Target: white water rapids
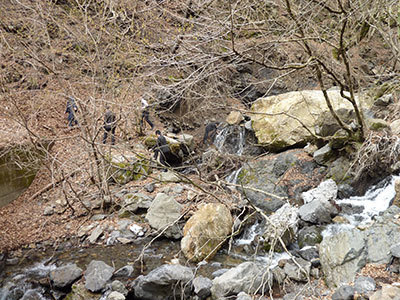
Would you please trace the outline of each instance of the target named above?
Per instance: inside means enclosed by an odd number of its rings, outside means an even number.
[[[356,207],[361,211],[351,214],[344,213],[340,215],[347,219],[349,223],[347,224],[329,224],[323,233],[324,236],[334,234],[340,231],[352,229],[352,228],[365,226],[372,222],[373,217],[379,214],[387,209],[394,198],[396,194],[395,189],[395,181],[400,179],[400,176],[391,176],[391,178],[384,180],[376,185],[371,187],[363,196],[355,196],[345,199],[335,201],[340,207],[347,206]]]

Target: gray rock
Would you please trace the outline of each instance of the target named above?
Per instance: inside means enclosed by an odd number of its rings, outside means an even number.
[[[312,261],[315,259],[319,258],[319,255],[317,247],[313,246],[309,246],[299,250],[298,253],[301,257],[307,261],[311,262]]]
[[[316,200],[323,200],[325,201],[336,200],[338,191],[338,187],[334,180],[330,179],[329,179],[322,182],[315,188],[301,194],[302,200],[303,198],[304,203],[308,203],[313,201]]]
[[[113,275],[113,277],[117,278],[118,277],[130,277],[134,270],[134,267],[130,265],[127,265],[117,270]]]
[[[92,292],[98,292],[104,288],[108,280],[113,276],[114,268],[101,261],[92,260],[88,266],[85,273],[85,288]]]
[[[128,229],[128,226],[132,224],[132,220],[126,219],[122,219],[124,220],[119,220],[118,223],[118,227],[120,231],[124,231]]]
[[[394,100],[393,94],[387,94],[385,95],[384,95],[374,101],[374,105],[379,106],[383,106],[383,107],[387,106],[395,101]]]
[[[226,272],[213,280],[213,285],[211,289],[212,297],[218,299],[232,295],[235,295],[242,291],[247,292],[251,294],[255,293],[268,291],[272,284],[273,277],[269,270],[253,262],[244,262],[234,268],[230,269]]]
[[[177,183],[182,181],[181,177],[180,177],[174,172],[169,170],[166,172],[161,172],[159,175],[158,179],[162,182],[173,182]]]
[[[150,193],[152,193],[155,189],[155,184],[153,183],[148,183],[150,184],[146,184],[145,187],[146,191]]]
[[[214,278],[218,277],[222,275],[230,269],[222,268],[224,269],[221,269],[217,270],[212,273],[212,277]]]
[[[111,292],[107,297],[107,300],[124,300],[126,299],[124,295],[123,294],[116,291]]]
[[[322,236],[321,231],[322,233],[322,228],[315,226],[306,226],[308,227],[303,227],[298,233],[298,243],[300,248],[302,248],[306,246],[314,246],[322,241]]]
[[[187,267],[179,265],[163,265],[155,269],[145,276],[142,275],[134,280],[131,286],[134,291],[135,297],[145,300],[164,300],[172,296],[181,297],[181,293],[189,292],[191,285],[190,281],[192,280],[194,275],[191,269]]]
[[[116,291],[125,296],[127,296],[128,292],[128,291],[125,287],[125,286],[121,281],[115,280],[111,283],[111,287],[112,291]]]
[[[121,210],[130,212],[131,214],[135,213],[138,209],[147,209],[151,206],[152,198],[142,193],[129,193],[124,196],[121,207]]]
[[[286,277],[286,273],[285,272],[281,267],[277,266],[271,269],[271,270],[273,277],[274,281],[279,285],[283,284],[284,281]]]
[[[38,291],[33,290],[30,290],[26,291],[24,295],[21,299],[22,300],[39,300],[43,299],[43,298]]]
[[[200,299],[204,299],[210,295],[211,293],[212,282],[211,280],[207,278],[202,276],[197,276],[193,281],[194,292],[199,298]]]
[[[162,230],[166,229],[164,236],[173,238],[178,239],[182,237],[182,231],[177,221],[181,216],[182,205],[177,202],[171,197],[162,193],[157,194],[150,207],[146,215],[146,218],[151,226],[157,230]]]
[[[103,230],[104,231],[102,226],[100,225],[98,225],[92,232],[90,236],[88,237],[88,241],[92,244],[96,242],[99,237],[103,234]]]
[[[240,292],[237,296],[236,300],[252,300],[252,297],[246,293],[244,292]]]
[[[400,243],[396,244],[390,247],[390,251],[391,255],[397,258],[400,258]]]
[[[355,294],[355,290],[353,287],[346,285],[342,285],[344,286],[339,287],[332,296],[332,300],[353,300],[354,292]]]
[[[283,270],[288,277],[296,281],[305,282],[308,280],[311,268],[311,263],[301,258],[295,258],[296,264],[293,260],[289,260],[285,265]]]
[[[366,242],[366,246],[368,250],[368,254],[367,258],[368,262],[373,263],[388,263],[392,255],[390,249],[392,245],[400,244],[400,235],[399,226],[397,222],[397,217],[400,213],[400,208],[396,206],[390,206],[383,214],[382,216],[376,218],[375,223],[366,231],[367,237]]]
[[[313,161],[304,150],[289,150],[282,153],[272,155],[267,155],[263,157],[245,164],[238,175],[238,184],[243,185],[244,189],[238,188],[254,205],[268,212],[274,212],[288,202],[284,199],[288,198],[297,203],[301,202],[300,194],[315,186],[315,179],[322,178],[323,172],[322,168]],[[300,173],[300,176],[292,177],[283,177],[290,172]],[[276,195],[276,197],[270,195]]]
[[[264,242],[267,246],[272,245],[277,238],[281,238],[285,245],[292,243],[297,233],[298,227],[297,225],[299,220],[298,215],[298,208],[294,207],[287,203],[286,203],[273,214],[269,217],[271,222],[275,226],[268,226],[265,230],[263,234]],[[275,247],[276,251],[282,250],[279,242]]]
[[[121,237],[121,232],[119,231],[113,230],[115,231],[112,231],[106,241],[106,245],[113,245],[117,243],[118,242],[118,238]]]
[[[356,291],[360,294],[364,294],[370,292],[370,291],[374,291],[376,287],[376,283],[374,279],[370,277],[361,276],[356,279],[354,286],[355,291]]]
[[[394,120],[390,125],[391,130],[393,134],[398,135],[400,134],[400,119],[396,119],[398,120]]]
[[[332,152],[331,146],[328,144],[326,144],[326,145],[314,152],[313,157],[316,162],[321,165],[323,165],[329,161],[333,155]]]
[[[338,214],[338,210],[330,201],[320,200],[315,200],[301,206],[298,211],[300,219],[315,224],[325,224],[330,223],[333,217]]]
[[[175,185],[173,188],[173,192],[176,194],[181,194],[183,192],[184,188],[182,185],[178,184],[179,185]]]
[[[50,281],[51,279],[53,285],[57,288],[64,288],[68,287],[78,279],[82,276],[83,269],[79,268],[76,264],[70,264],[68,265],[62,266],[50,272]]]
[[[45,216],[49,216],[54,214],[55,213],[55,209],[54,205],[50,205],[46,207],[45,208],[43,214]]]
[[[291,293],[289,293],[283,296],[282,300],[303,300],[304,298],[305,297],[301,295],[297,295],[297,293],[293,292]]]
[[[377,291],[369,297],[369,300],[400,300],[400,288],[395,286],[389,285],[383,285],[381,289]]]
[[[104,214],[95,214],[97,215],[93,215],[91,218],[92,221],[97,221],[104,220],[107,216]]]
[[[326,277],[326,284],[330,287],[338,286],[344,283],[345,284],[354,280],[356,273],[365,265],[367,257],[365,241],[365,233],[356,229],[339,232],[333,235],[325,236],[320,245],[319,253],[322,267],[322,269]]]

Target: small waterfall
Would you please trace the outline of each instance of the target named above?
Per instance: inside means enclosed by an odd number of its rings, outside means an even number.
[[[241,156],[243,152],[245,144],[245,130],[246,130],[244,126],[240,126],[239,131],[239,138],[238,149],[236,154],[239,156]]]
[[[216,135],[214,142],[214,144],[218,150],[218,151],[222,151],[221,150],[225,142],[228,132],[229,126],[225,127]]]
[[[246,130],[244,126],[240,126],[230,125],[232,126],[227,126],[222,129],[216,136],[214,140],[214,145],[216,146],[217,150],[221,152],[225,152],[236,155],[241,156],[243,153],[246,141],[245,140],[245,132]]]
[[[364,196],[354,196],[349,198],[336,201],[337,204],[341,207],[351,207],[357,211],[353,213],[347,213],[345,212],[340,215],[344,216],[349,222],[349,224],[334,224],[328,225],[322,235],[330,235],[343,230],[348,230],[358,226],[362,226],[370,223],[373,217],[386,210],[389,206],[396,194],[395,189],[395,181],[400,179],[400,176],[392,176],[389,180],[385,180],[369,189]]]
[[[225,178],[225,181],[228,183],[236,184],[237,182],[238,177],[242,169],[243,168],[240,168],[234,171]]]
[[[51,299],[45,296],[46,292],[45,288],[41,286],[37,286],[35,282],[41,279],[48,277],[50,272],[56,268],[55,264],[46,265],[46,261],[37,263],[32,267],[21,270],[22,273],[17,274],[8,280],[0,290],[0,300],[14,299],[13,293],[15,293],[14,289],[23,295],[22,299],[29,299],[47,300]]]

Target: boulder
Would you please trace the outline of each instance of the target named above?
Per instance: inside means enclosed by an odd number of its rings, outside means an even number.
[[[325,169],[317,165],[309,155],[303,150],[289,150],[278,154],[272,155],[272,154],[259,158],[244,165],[238,175],[238,184],[243,185],[243,189],[239,188],[244,195],[256,206],[266,211],[267,213],[274,212],[286,203],[286,198],[290,198],[291,204],[299,204],[303,202],[300,197],[301,193],[315,187],[323,177]]]
[[[111,283],[111,290],[119,293],[125,296],[127,296],[128,295],[128,291],[125,286],[121,281],[115,280]]]
[[[103,234],[104,230],[102,226],[103,225],[98,225],[92,232],[88,238],[89,243],[93,244],[94,243],[96,242],[99,237]]]
[[[169,299],[169,297],[175,297],[180,298],[182,294],[189,292],[191,288],[191,281],[195,275],[190,268],[180,265],[163,265],[153,270],[146,276],[141,275],[132,282],[131,286],[134,291],[135,297],[144,300],[162,300]]]
[[[182,181],[182,178],[174,172],[170,170],[166,171],[168,172],[161,172],[158,177],[158,179],[162,182],[173,182],[177,183]]]
[[[366,264],[367,254],[366,256],[365,233],[356,229],[344,231],[329,236],[325,236],[320,245],[319,251],[322,268],[325,275],[326,282],[329,287],[335,287],[353,281],[357,272]]]
[[[124,295],[116,291],[112,291],[107,297],[107,300],[124,300],[126,299]]]
[[[336,200],[338,191],[338,187],[333,179],[329,179],[322,182],[315,188],[301,194],[302,200],[303,198],[304,203],[308,203],[313,201],[316,200],[323,200],[325,201]]]
[[[116,271],[113,275],[114,278],[123,277],[130,277],[134,270],[134,267],[130,265],[125,265],[127,266],[122,267]]]
[[[320,257],[322,268],[326,277],[326,283],[331,287],[338,286],[343,283],[348,283],[353,281],[357,272],[368,263],[384,264],[389,262],[392,256],[391,251],[391,247],[400,243],[400,225],[398,221],[398,216],[400,216],[400,209],[396,206],[390,206],[381,216],[375,217],[375,223],[362,231],[355,228],[347,231],[343,231],[330,235],[325,236],[320,245]]]
[[[150,174],[151,172],[149,161],[149,159],[141,155],[123,154],[113,154],[109,160],[109,165],[107,169],[106,176],[107,180],[111,180],[117,183],[122,185],[134,180],[142,179],[141,178]]]
[[[88,266],[85,272],[85,288],[92,292],[97,292],[101,290],[105,287],[108,280],[113,276],[114,268],[101,261],[92,260]]]
[[[400,179],[396,179],[394,183],[395,191],[395,197],[391,203],[391,205],[395,205],[399,207],[400,207]]]
[[[201,206],[187,222],[184,227],[183,231],[184,235],[181,241],[181,250],[188,259],[196,262],[205,259],[211,259],[222,245],[224,241],[232,231],[233,220],[230,211],[225,205],[216,203],[211,203]]]
[[[375,218],[375,223],[371,226],[370,226],[366,232],[366,246],[368,250],[367,262],[372,263],[376,263],[381,264],[388,263],[391,258],[391,246],[395,245],[400,243],[400,225],[398,221],[398,217],[400,216],[400,208],[396,206],[390,206],[383,214],[383,215]]]
[[[229,115],[226,118],[226,123],[230,125],[237,125],[244,120],[244,118],[240,111],[231,111]]]
[[[72,286],[71,292],[65,297],[65,299],[72,300],[98,300],[102,298],[102,294],[97,293],[93,293],[86,289],[84,284],[80,281],[76,282]]]
[[[399,294],[400,296],[400,288],[395,286],[384,284],[380,290],[376,291],[373,295],[369,297],[369,300],[398,300],[400,299]]]
[[[326,116],[330,115],[329,109],[324,98],[322,91],[314,90],[309,90],[305,91],[297,91],[259,99],[253,103],[251,110],[256,113],[251,115],[254,130],[260,144],[264,145],[274,150],[279,150],[296,145],[304,145],[315,139],[316,129],[325,127],[329,129],[332,128],[331,124],[324,125],[330,120]],[[334,109],[340,116],[352,116],[353,107],[350,102],[341,97],[339,90],[329,90],[328,95]],[[372,103],[367,103],[367,97],[362,99],[362,108],[367,109],[371,107]],[[321,116],[319,119],[314,116]],[[359,102],[358,97],[355,101]],[[324,130],[319,130],[320,133]]]
[[[149,208],[152,201],[152,198],[142,193],[129,193],[125,195],[124,196],[121,202],[121,211],[127,211],[132,214],[136,212],[139,209],[147,209]]]
[[[317,150],[313,153],[313,157],[316,162],[321,165],[325,165],[333,156],[331,145],[329,143]]]
[[[300,248],[302,248],[306,246],[314,246],[322,241],[322,236],[321,231],[322,233],[322,229],[321,227],[313,226],[306,226],[301,229],[298,234],[298,243]]]
[[[147,219],[151,227],[155,229],[160,231],[165,230],[164,235],[167,237],[178,239],[182,237],[182,232],[180,227],[177,222],[181,217],[182,205],[175,201],[174,198],[163,193],[157,194],[150,207],[146,215],[146,219]]]
[[[303,259],[310,262],[314,261],[319,258],[319,254],[318,250],[316,246],[308,246],[299,250],[298,253]]]
[[[54,287],[62,289],[65,288],[70,287],[75,281],[79,279],[82,275],[83,270],[76,266],[76,264],[71,264],[63,266],[62,266],[50,272],[50,279]]]
[[[314,224],[326,224],[330,222],[334,216],[338,214],[338,208],[334,205],[332,201],[329,201],[317,199],[313,201],[303,205],[299,208],[298,213],[301,220]]]
[[[390,124],[384,120],[383,119],[369,118],[367,120],[366,118],[366,123],[369,129],[373,130],[374,131],[380,131],[384,129],[390,128]]]
[[[390,126],[392,133],[396,135],[400,135],[400,119],[398,119],[391,122]]]
[[[270,222],[267,223],[267,227],[263,234],[265,248],[269,249],[274,244],[274,251],[283,251],[282,245],[278,241],[277,243],[277,238],[281,238],[286,246],[292,243],[297,233],[298,228],[297,225],[299,220],[298,215],[298,208],[296,208],[287,203],[269,217]]]
[[[357,278],[354,284],[354,288],[356,292],[360,294],[364,294],[370,292],[370,291],[374,291],[376,287],[376,283],[374,279],[370,277],[361,276]]]
[[[295,263],[292,259],[287,262],[286,263],[283,270],[287,276],[288,277],[296,281],[303,282],[307,282],[309,278],[311,267],[311,263],[301,258],[295,258]]]
[[[240,292],[237,296],[236,300],[252,300],[252,297],[246,293],[244,292]]]
[[[269,290],[272,285],[272,275],[268,269],[253,262],[244,262],[234,268],[230,269],[221,275],[213,280],[213,285],[211,289],[212,297],[214,299],[222,299],[227,296],[236,295],[242,291],[251,294],[261,293]]]
[[[204,299],[208,297],[211,293],[212,282],[213,281],[208,278],[202,276],[198,276],[193,280],[193,284],[194,292],[199,298],[200,299]]]
[[[353,300],[354,294],[355,294],[355,290],[354,287],[348,285],[344,285],[340,287],[339,287],[332,296],[332,300]]]
[[[394,102],[394,99],[393,94],[387,94],[378,98],[374,101],[374,105],[378,106],[385,107]]]

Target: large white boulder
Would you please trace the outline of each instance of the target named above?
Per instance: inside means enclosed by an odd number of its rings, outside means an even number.
[[[317,133],[328,131],[327,134],[334,134],[329,130],[338,129],[336,122],[332,122],[331,115],[322,91],[318,90],[306,90],[304,91],[297,91],[259,99],[252,105],[251,110],[255,113],[251,115],[253,128],[260,144],[268,146],[272,149],[278,150],[284,148],[297,144],[305,144],[314,139],[313,135]],[[349,120],[354,118],[353,108],[350,102],[340,96],[340,90],[329,90],[327,93],[335,111],[344,118]],[[356,99],[356,100],[364,110],[371,107],[371,103],[365,98]]]

